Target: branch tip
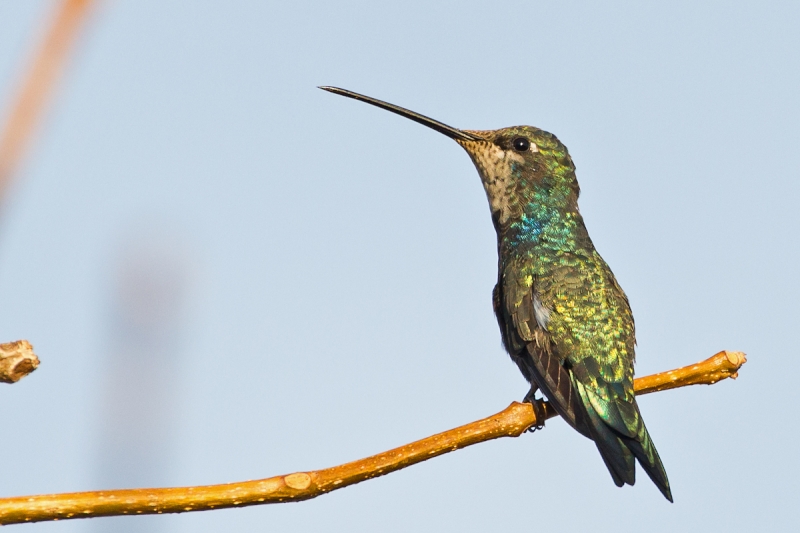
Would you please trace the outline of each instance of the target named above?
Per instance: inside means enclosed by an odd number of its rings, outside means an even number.
[[[28,341],[23,340],[13,342],[0,344],[0,382],[9,383],[15,383],[35,370],[39,365],[39,359],[33,352],[33,347]]]

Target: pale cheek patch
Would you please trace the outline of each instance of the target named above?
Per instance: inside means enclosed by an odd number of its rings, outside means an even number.
[[[491,165],[491,159],[498,160],[502,160],[506,157],[506,152],[496,145],[492,145],[491,149],[487,155],[486,153],[486,158]]]

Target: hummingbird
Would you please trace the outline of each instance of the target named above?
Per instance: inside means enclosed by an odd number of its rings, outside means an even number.
[[[629,301],[606,262],[595,249],[578,208],[579,189],[574,164],[565,146],[553,134],[528,125],[481,131],[458,129],[407,109],[341,88],[322,86],[323,90],[368,103],[417,122],[454,139],[471,157],[485,189],[497,238],[498,258],[498,279],[491,298],[505,349],[531,387],[524,399],[533,405],[541,421],[543,403],[534,396],[539,391],[570,426],[594,442],[616,486],[635,484],[635,459],[666,498],[673,501],[666,471],[645,425],[634,394],[635,327]]]

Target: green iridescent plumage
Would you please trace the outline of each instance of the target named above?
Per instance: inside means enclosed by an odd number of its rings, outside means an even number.
[[[635,483],[635,459],[639,462],[666,498],[672,501],[668,478],[639,412],[633,390],[635,333],[629,301],[606,263],[595,250],[578,209],[579,188],[575,175],[575,168],[565,146],[553,135],[528,125],[489,131],[460,130],[397,106],[342,89],[322,87],[328,91],[361,100],[422,123],[456,140],[469,154],[477,168],[487,194],[498,239],[499,272],[493,295],[494,307],[506,349],[532,387],[527,397],[535,406],[534,393],[540,389],[560,415],[579,432],[594,441],[617,486]]]

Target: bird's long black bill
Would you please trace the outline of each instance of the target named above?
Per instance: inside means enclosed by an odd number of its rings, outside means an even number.
[[[470,133],[457,129],[425,116],[401,107],[373,98],[357,93],[336,87],[322,86],[320,88],[329,92],[362,101],[397,114],[404,117],[429,127],[453,139],[467,141],[476,141],[482,139]]]

